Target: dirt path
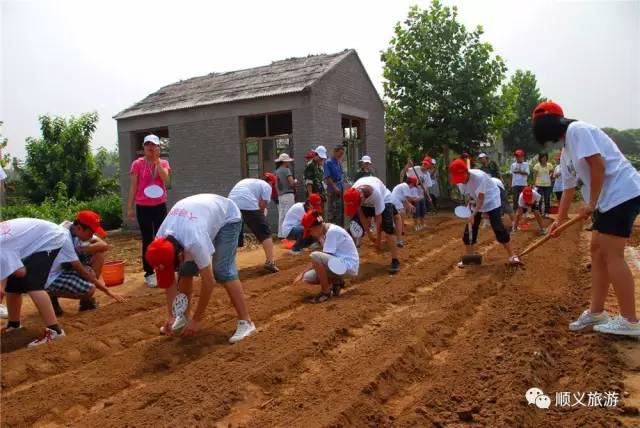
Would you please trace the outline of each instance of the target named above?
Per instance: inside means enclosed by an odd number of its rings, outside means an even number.
[[[364,248],[360,275],[341,297],[321,305],[303,304],[303,295],[316,291],[313,287],[289,285],[307,258],[279,255],[280,274],[263,276],[258,267],[263,258],[259,250],[242,254],[241,275],[259,334],[233,347],[225,343],[236,323],[225,294],[216,289],[201,335],[187,339],[161,337],[156,333],[163,319],[163,297],[158,291],[145,289],[136,275],[121,290],[133,297],[125,304],[106,304],[97,312],[78,314],[69,302],[63,322],[69,336],[54,346],[29,351],[21,347],[37,334],[34,327],[2,339],[2,426],[77,426],[436,426],[470,424],[480,426],[594,426],[639,425],[640,418],[627,415],[621,420],[622,404],[615,408],[586,407],[538,409],[525,403],[524,392],[535,385],[550,394],[556,391],[626,391],[627,413],[632,413],[640,398],[638,342],[589,334],[571,334],[565,326],[588,302],[587,238],[578,225],[527,258],[525,270],[508,269],[489,229],[481,231],[480,250],[486,253],[484,266],[460,270],[454,266],[460,255],[460,222],[444,215],[428,219],[428,231],[410,235],[402,255],[402,271],[396,276],[387,275],[388,255]],[[515,234],[514,244],[521,249],[536,237],[531,232]],[[30,318],[27,326],[36,327],[38,319]]]

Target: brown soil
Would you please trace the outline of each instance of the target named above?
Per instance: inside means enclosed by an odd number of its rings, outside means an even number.
[[[302,303],[304,296],[317,290],[309,285],[290,286],[307,259],[279,254],[280,274],[263,275],[260,268],[263,258],[260,249],[238,253],[241,275],[258,334],[233,347],[225,342],[235,328],[235,317],[223,290],[215,290],[201,334],[187,339],[158,336],[164,312],[163,293],[143,287],[138,262],[139,242],[127,235],[111,237],[115,257],[128,260],[128,281],[116,290],[131,297],[126,303],[116,304],[101,296],[102,307],[95,312],[78,314],[73,301],[62,301],[67,313],[60,321],[69,336],[53,345],[28,351],[23,346],[37,335],[41,322],[27,303],[26,329],[2,337],[2,426],[280,426],[303,427],[328,426],[639,426],[640,418],[626,415],[621,420],[622,404],[617,409],[584,407],[539,409],[528,405],[523,394],[534,385],[551,395],[556,391],[621,391],[628,414],[638,405],[640,362],[639,342],[590,333],[570,334],[566,324],[586,307],[589,297],[588,242],[580,224],[525,258],[526,268],[517,270],[504,266],[505,257],[489,229],[481,229],[480,249],[485,255],[484,266],[462,269],[454,267],[460,255],[461,222],[445,214],[429,218],[427,231],[409,234],[401,254],[402,270],[397,276],[387,275],[388,255],[364,246],[359,279],[348,282],[344,295],[319,306]],[[514,235],[514,245],[521,249],[536,238],[533,231]]]

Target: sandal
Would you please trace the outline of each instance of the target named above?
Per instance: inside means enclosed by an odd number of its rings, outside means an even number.
[[[308,301],[306,302],[315,304],[322,303],[330,299],[331,297],[331,292],[327,293],[321,292],[315,296],[311,296],[305,300]]]

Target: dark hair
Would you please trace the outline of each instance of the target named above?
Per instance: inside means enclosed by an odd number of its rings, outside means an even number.
[[[183,247],[175,237],[171,235],[169,235],[164,238],[167,240],[174,246],[174,266],[176,267],[180,266],[179,259],[179,254],[183,251]]]
[[[550,115],[546,115],[538,118],[533,122],[532,131],[537,142],[542,145],[550,141],[555,142],[559,141],[565,134],[569,124],[575,121],[574,119],[568,119],[560,116]]]
[[[340,144],[339,144],[333,148],[334,152],[341,150],[344,151],[345,149],[344,145]]]
[[[538,159],[539,163],[545,157],[548,162],[549,157],[547,153],[543,152],[542,152],[538,154]]]
[[[89,230],[93,231],[93,229],[86,225],[82,223],[77,220],[74,220],[73,223],[74,226],[79,226],[83,228],[85,230]]]

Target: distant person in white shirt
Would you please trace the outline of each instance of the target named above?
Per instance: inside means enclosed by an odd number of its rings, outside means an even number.
[[[320,284],[321,292],[308,300],[312,303],[322,303],[334,296],[338,296],[344,285],[344,278],[357,276],[359,267],[359,255],[353,239],[346,230],[337,225],[324,223],[322,216],[314,209],[306,213],[302,220],[306,232],[322,244],[322,251],[315,251],[310,254],[311,264],[294,280],[294,284],[302,281],[312,284]]]
[[[540,203],[542,195],[530,186],[526,186],[520,194],[518,202],[518,209],[516,215],[515,223],[513,225],[513,232],[517,231],[523,214],[530,208],[538,225],[538,231],[539,235],[544,235],[545,233],[544,225],[542,217],[540,214]]]
[[[563,186],[561,168],[560,161],[561,157],[561,153],[558,153],[555,158],[557,164],[553,172],[553,176],[554,182],[553,187],[553,191],[555,195],[558,202],[559,203],[561,199],[563,191]]]
[[[239,181],[231,190],[228,196],[237,206],[241,212],[243,221],[255,236],[258,241],[262,244],[266,259],[264,269],[270,272],[274,273],[279,271],[275,263],[274,254],[274,246],[270,227],[266,217],[267,207],[270,200],[277,194],[275,189],[276,183],[276,176],[266,172],[263,179],[247,178]],[[241,234],[239,246],[243,246],[244,243]]]
[[[284,219],[282,228],[287,240],[296,241],[290,252],[291,255],[301,255],[304,248],[313,244],[314,239],[306,234],[302,225],[302,220],[305,213],[312,209],[316,210],[322,214],[322,200],[320,195],[316,193],[311,193],[305,202],[295,203],[287,212]]]
[[[198,194],[178,201],[171,209],[159,229],[155,239],[148,247],[145,258],[155,271],[159,288],[166,290],[168,311],[167,320],[160,330],[162,334],[180,334],[184,336],[194,335],[200,328],[216,281],[224,286],[238,317],[237,330],[228,342],[235,343],[254,333],[256,329],[250,318],[236,264],[236,253],[239,236],[242,230],[242,220],[240,211],[233,201],[222,196],[211,194]],[[178,292],[186,294],[190,304],[193,286],[193,278],[196,274],[201,277],[202,284],[198,302],[192,314],[188,307],[184,317],[173,318],[172,305]],[[176,271],[179,277],[176,282]]]
[[[624,250],[632,231],[633,224],[640,211],[640,175],[624,156],[616,145],[601,129],[581,121],[565,118],[562,108],[556,103],[547,101],[540,104],[535,108],[532,116],[534,137],[539,143],[560,142],[563,146],[560,163],[563,191],[557,218],[550,228],[551,236],[557,236],[557,228],[568,219],[568,214],[575,192],[577,181],[581,180],[583,184],[582,193],[585,203],[578,214],[585,219],[592,215],[593,225],[591,244],[591,307],[584,311],[577,320],[569,325],[570,330],[576,331],[592,326],[595,331],[619,335],[640,336],[640,327],[636,313],[634,279],[624,257]],[[620,311],[620,316],[611,317],[603,310],[610,283],[613,285]]]
[[[529,164],[524,160],[525,156],[525,152],[519,148],[514,153],[516,161],[512,163],[510,170],[512,175],[511,183],[513,200],[513,210],[516,211],[518,207],[518,202],[520,193],[528,183],[529,168]]]
[[[413,213],[416,207],[412,204],[417,204],[420,199],[417,189],[418,183],[418,178],[414,176],[408,176],[403,183],[401,183],[395,186],[391,193],[393,203],[397,211],[395,217],[396,234],[398,247],[403,247],[404,243],[402,238],[404,234],[404,223],[405,215]]]
[[[469,222],[464,232],[463,237],[466,255],[475,255],[474,246],[477,241],[479,228],[483,213],[487,214],[496,238],[508,254],[508,264],[520,264],[520,260],[514,253],[510,243],[510,236],[502,221],[502,212],[499,187],[488,174],[478,169],[468,169],[467,164],[464,159],[455,159],[449,166],[452,184],[458,185],[461,194],[468,198],[474,199],[476,203],[469,218]],[[457,267],[464,267],[462,260]]]

